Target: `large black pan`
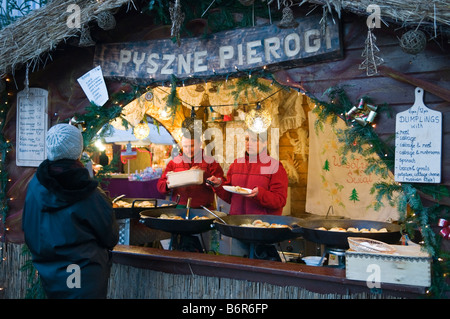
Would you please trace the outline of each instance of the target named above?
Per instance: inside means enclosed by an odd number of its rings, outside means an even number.
[[[261,215],[229,215],[221,218],[227,223],[225,224],[218,220],[214,221],[215,228],[222,234],[239,240],[251,243],[271,244],[298,237],[302,235],[294,233],[291,229],[297,227],[301,219],[289,216]],[[286,228],[272,228],[252,227],[240,226],[243,224],[248,224],[259,219],[264,222],[287,225],[292,227]]]
[[[152,209],[164,209],[173,208],[177,206],[177,202],[167,200],[151,198],[121,198],[120,200],[130,203],[132,207],[114,207],[113,210],[115,212],[117,220],[118,219],[133,218],[138,219],[140,218],[139,213],[142,211]],[[148,201],[152,203],[154,207],[138,207],[138,202]]]
[[[185,220],[186,214],[186,209],[169,208],[165,209],[145,210],[140,213],[140,222],[151,228],[160,230],[174,234],[197,234],[205,232],[212,229],[215,217],[210,214],[206,211],[202,209],[190,209],[189,214],[189,219]],[[159,218],[163,214],[183,217],[183,220]],[[208,219],[201,219],[193,220],[194,216],[203,217],[208,217]],[[225,213],[214,211],[220,217],[225,216]]]
[[[313,219],[309,220],[302,220],[299,222],[300,228],[293,229],[293,231],[306,240],[336,248],[349,249],[347,237],[363,237],[378,240],[390,244],[397,244],[401,237],[401,228],[399,225],[390,223],[365,220],[341,219]],[[346,229],[352,227],[360,229],[365,228],[369,229],[373,228],[378,229],[386,228],[388,232],[370,232],[366,233],[354,232],[342,232],[316,229],[320,227],[324,227],[327,229],[338,227]]]

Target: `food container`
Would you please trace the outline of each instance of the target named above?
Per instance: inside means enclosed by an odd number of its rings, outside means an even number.
[[[167,174],[168,184],[168,188],[173,188],[191,185],[199,185],[203,183],[203,177],[204,171],[200,169],[191,169],[187,170],[178,172],[168,172]]]
[[[349,237],[348,240],[349,246],[351,250],[358,252],[382,253],[387,254],[391,254],[395,252],[395,248],[383,242],[368,238],[358,237]]]
[[[323,261],[321,256],[306,256],[308,257],[303,257],[302,260],[307,264],[305,265],[314,266],[322,266],[323,263],[326,259],[324,256]]]
[[[407,246],[399,245],[392,245],[396,252],[388,254],[347,250],[345,254],[346,270],[346,278],[349,279],[363,281],[371,281],[375,279],[380,283],[388,283],[427,287],[431,286],[431,258],[429,254],[421,250],[420,245],[411,245]]]

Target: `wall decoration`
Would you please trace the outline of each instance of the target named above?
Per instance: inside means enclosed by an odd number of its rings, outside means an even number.
[[[82,26],[80,34],[79,45],[81,47],[86,47],[93,46],[96,44],[94,40],[92,39],[89,26],[87,25],[83,25],[85,26]]]
[[[370,76],[377,75],[378,71],[377,67],[384,62],[383,58],[377,56],[377,53],[380,51],[376,44],[376,38],[372,31],[373,29],[369,27],[368,30],[367,37],[365,41],[365,46],[361,56],[364,57],[363,62],[359,65],[359,69],[366,70],[366,75]]]
[[[113,14],[109,11],[102,11],[104,12],[100,12],[97,16],[97,22],[98,26],[104,30],[110,30],[114,29],[116,25],[116,21]]]
[[[330,119],[325,122],[322,130],[316,131],[314,122],[319,118],[311,111],[309,117],[310,132],[309,137],[309,149],[308,172],[306,204],[306,211],[320,215],[325,215],[329,207],[333,206],[334,212],[338,215],[354,219],[363,219],[383,221],[390,219],[398,220],[399,214],[397,209],[389,204],[387,200],[383,200],[380,206],[375,194],[371,191],[374,183],[381,182],[390,183],[394,182],[392,174],[385,178],[374,173],[365,172],[369,165],[368,157],[372,157],[377,160],[376,155],[364,156],[355,152],[347,154],[346,161],[343,161],[344,155],[342,147],[345,142],[341,142],[338,138],[340,130],[345,129],[346,125],[345,121],[340,119],[332,126]]]
[[[403,34],[400,40],[400,46],[405,53],[413,54],[417,54],[421,52],[425,49],[427,41],[425,34],[423,31],[416,29],[414,30],[410,30]]]
[[[292,136],[290,131],[286,132],[286,135],[290,142],[293,147],[293,153],[296,154],[300,154],[302,157],[303,161],[307,161],[308,147],[308,131],[304,128],[300,127],[295,130],[297,136],[295,137]]]
[[[183,22],[185,18],[185,13],[181,11],[181,7],[180,0],[175,0],[174,4],[170,3],[169,11],[170,13],[170,17],[172,21],[171,34],[172,38],[174,36],[179,47],[180,45],[180,29]]]
[[[299,161],[295,159],[295,155],[293,154],[287,154],[287,159],[283,160],[280,160],[280,161],[285,169],[288,176],[289,182],[289,183],[294,184],[299,183],[300,181],[300,177],[298,172],[299,170],[300,165]]]

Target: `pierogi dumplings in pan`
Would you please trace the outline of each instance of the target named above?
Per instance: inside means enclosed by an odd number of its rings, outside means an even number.
[[[149,208],[153,207],[155,206],[154,202],[148,201],[136,201],[134,204],[134,207]],[[121,200],[116,201],[113,206],[115,208],[129,208],[133,207],[133,203]],[[161,205],[164,206],[164,205],[165,204]]]
[[[317,230],[330,231],[341,232],[345,232],[364,233],[380,233],[387,232],[389,231],[385,228],[378,229],[374,228],[369,228],[371,229],[365,228],[361,228],[361,229],[354,227],[345,228],[337,227],[333,227],[328,229],[324,227],[319,227],[315,229]]]
[[[180,216],[172,215],[162,214],[157,218],[164,219],[182,220],[186,220]],[[193,220],[200,220],[211,219],[206,216],[196,216],[191,219]]]
[[[258,219],[256,220],[255,220],[251,223],[245,223],[240,225],[240,226],[247,227],[251,227],[268,228],[285,228],[289,227],[288,225],[273,223],[263,222],[262,220]]]
[[[164,219],[168,219],[179,220],[183,220],[183,218],[179,216],[173,215],[162,214],[157,218]]]

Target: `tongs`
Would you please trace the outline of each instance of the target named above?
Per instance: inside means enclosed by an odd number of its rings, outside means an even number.
[[[191,199],[193,199],[189,197],[187,200],[186,211],[187,209],[186,214],[186,215],[185,219],[188,220],[189,218],[189,214]]]
[[[124,197],[125,196],[127,195],[125,194],[121,194],[123,195],[118,196],[112,200],[112,203],[114,203],[118,200]]]
[[[203,206],[201,206],[201,207],[217,218],[222,222],[222,223],[227,224],[225,221],[216,214],[212,212],[212,211],[207,208]]]

